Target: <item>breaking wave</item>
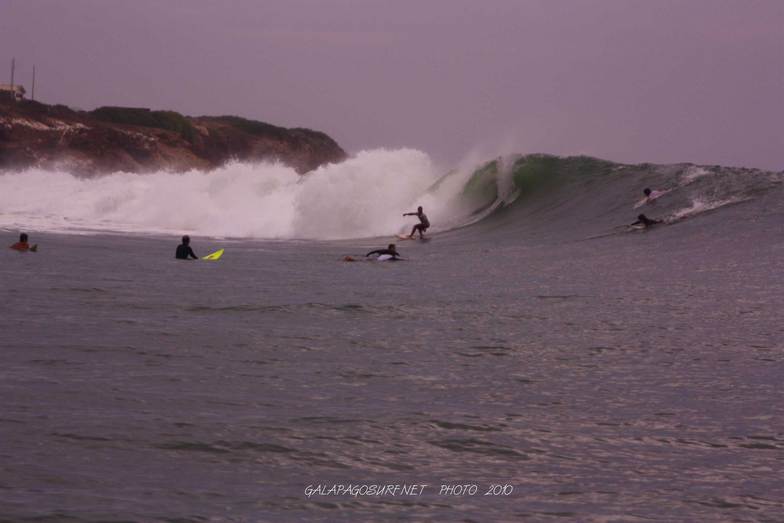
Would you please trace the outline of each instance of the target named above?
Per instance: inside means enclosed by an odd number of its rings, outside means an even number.
[[[450,198],[444,191],[457,190],[446,183],[438,195],[426,194],[427,189],[439,179],[439,172],[426,154],[414,149],[365,151],[342,163],[325,166],[304,176],[281,164],[232,163],[211,172],[133,174],[121,173],[91,178],[78,177],[67,173],[35,170],[0,175],[0,227],[63,232],[111,231],[153,233],[185,233],[222,237],[329,239],[365,237],[396,233],[412,219],[403,220],[402,213],[416,210],[416,205],[426,205],[433,219],[449,220],[448,210],[438,204]]]
[[[124,232],[155,234],[191,234],[204,236],[270,239],[345,239],[389,235],[407,231],[416,220],[400,216],[423,205],[436,233],[499,217],[535,231],[585,229],[588,223],[595,230],[629,222],[641,211],[670,223],[736,203],[748,201],[782,184],[784,174],[737,168],[680,165],[625,165],[587,157],[560,158],[546,155],[506,156],[469,169],[457,169],[444,174],[425,153],[411,149],[389,150],[363,151],[343,163],[327,165],[304,176],[281,164],[234,163],[210,172],[133,174],[121,173],[91,178],[35,169],[0,175],[0,228],[61,232]],[[644,186],[663,192],[654,205],[640,206]]]

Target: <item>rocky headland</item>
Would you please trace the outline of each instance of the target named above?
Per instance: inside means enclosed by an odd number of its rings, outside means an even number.
[[[84,176],[103,174],[121,171],[139,173],[160,171],[181,172],[192,170],[211,170],[231,161],[255,162],[276,161],[286,164],[302,174],[325,164],[340,162],[346,158],[346,153],[334,140],[324,133],[304,128],[286,128],[233,116],[212,116],[190,117],[171,111],[156,111],[144,108],[102,107],[92,111],[77,111],[62,105],[50,105],[28,100],[17,101],[0,99],[0,170],[19,170],[33,167],[61,170]]]

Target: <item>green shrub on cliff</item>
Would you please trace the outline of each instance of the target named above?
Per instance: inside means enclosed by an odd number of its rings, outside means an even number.
[[[140,126],[164,129],[178,133],[186,140],[192,141],[196,134],[196,130],[185,116],[173,111],[152,111],[146,108],[136,108],[104,106],[90,112],[90,116],[103,121],[119,124]]]
[[[223,122],[252,135],[265,136],[269,136],[278,139],[286,139],[289,135],[289,131],[285,128],[258,121],[251,120],[236,116],[220,116],[218,117],[211,117],[211,119]]]

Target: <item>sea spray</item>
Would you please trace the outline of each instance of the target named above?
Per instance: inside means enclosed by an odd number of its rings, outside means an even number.
[[[398,233],[409,226],[402,214],[424,204],[433,222],[449,218],[450,209],[438,202],[447,202],[460,185],[446,184],[434,194],[422,195],[442,175],[425,153],[411,149],[391,150],[362,151],[345,162],[325,166],[303,177],[282,164],[258,164],[232,163],[211,172],[133,174],[120,173],[94,178],[81,178],[66,173],[35,170],[0,175],[0,227],[67,232],[106,231],[153,233],[187,233],[222,237],[335,239],[377,236]]]

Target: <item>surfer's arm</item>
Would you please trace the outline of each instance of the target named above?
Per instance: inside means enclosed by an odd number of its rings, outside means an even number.
[[[188,255],[192,257],[194,259],[198,259],[198,257],[197,257],[192,249],[192,248],[189,247],[188,250]]]
[[[373,254],[380,254],[381,251],[379,250],[375,250],[366,254],[366,258],[367,257]]]

